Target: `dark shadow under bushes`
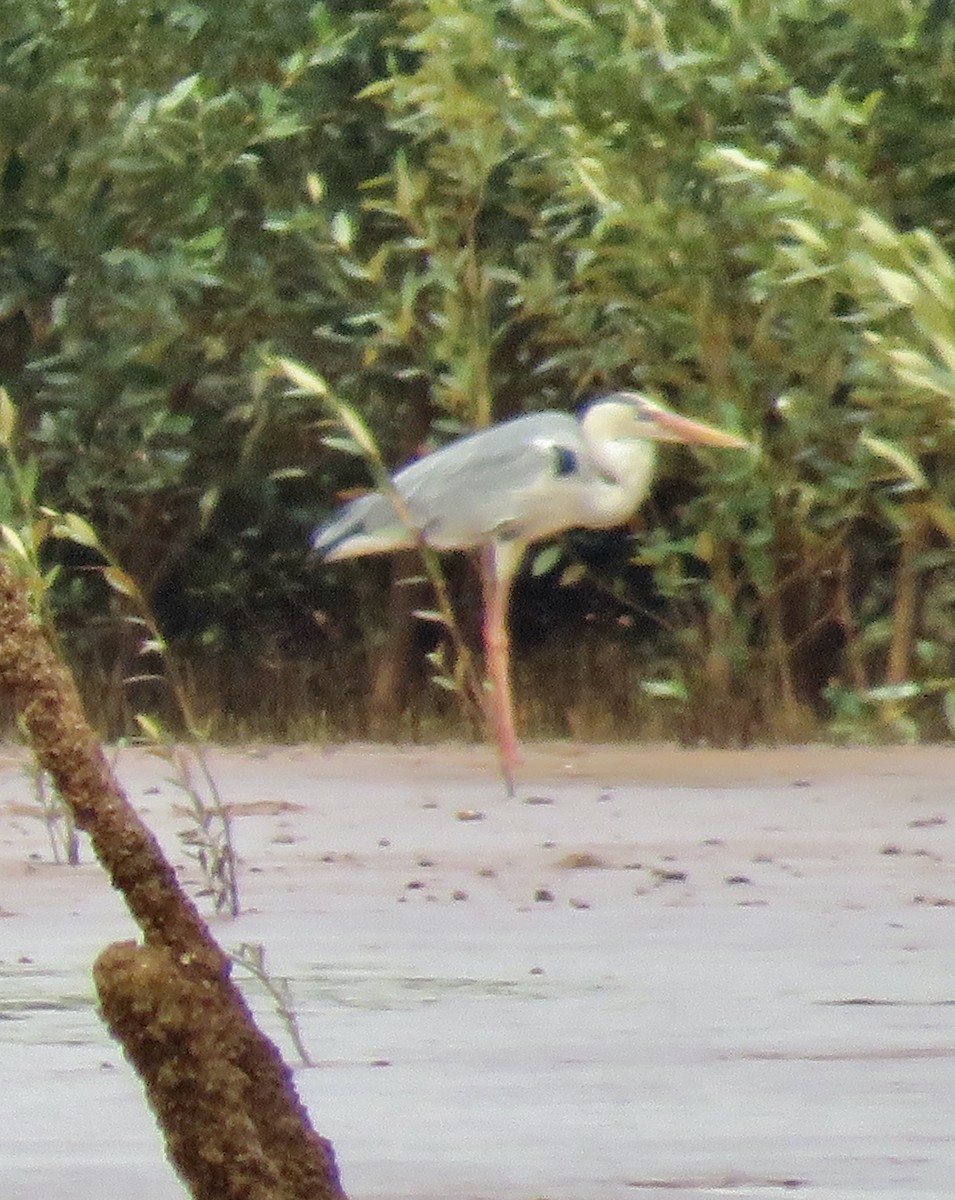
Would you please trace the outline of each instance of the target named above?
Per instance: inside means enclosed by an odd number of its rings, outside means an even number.
[[[724,697],[708,696],[703,678],[689,680],[694,696],[682,698],[672,669],[617,625],[582,621],[580,626],[520,650],[514,663],[515,699],[520,732],[527,739],[571,738],[582,741],[667,741],[735,745],[818,736],[825,729],[822,720],[808,708],[800,709],[801,724],[774,722],[774,699],[756,677],[727,704]],[[339,648],[330,654],[315,647],[295,658],[249,654],[248,658],[192,649],[179,652],[180,669],[196,715],[207,739],[220,742],[264,741],[281,743],[367,740],[415,743],[470,739],[456,698],[430,681],[428,662],[417,652],[408,665],[408,703],[390,718],[369,712],[370,671],[368,657],[359,650]],[[89,658],[76,666],[79,689],[99,733],[109,739],[138,735],[135,712],[155,714],[175,736],[179,716],[161,681],[119,685],[109,662]],[[10,710],[0,701],[2,720],[10,727]]]

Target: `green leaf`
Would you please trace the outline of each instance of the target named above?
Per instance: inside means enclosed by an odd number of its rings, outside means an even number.
[[[305,392],[325,399],[329,394],[328,385],[322,377],[290,359],[282,358],[275,358],[276,364],[295,385]]]
[[[24,542],[18,533],[11,527],[3,523],[0,527],[0,535],[9,548],[22,560],[26,563],[30,561]]]
[[[650,697],[668,699],[685,702],[690,698],[683,682],[675,679],[669,680],[646,680],[641,682],[640,686],[642,691]]]
[[[864,433],[860,438],[860,443],[866,447],[871,453],[889,462],[907,479],[918,489],[928,489],[928,483],[921,468],[914,458],[893,442]]]
[[[130,575],[121,568],[113,565],[108,565],[102,568],[102,575],[113,590],[121,594],[134,599],[140,599],[140,591],[136,583]]]
[[[198,507],[201,528],[206,530],[221,500],[221,487],[213,486],[204,490],[199,498]]]
[[[922,690],[918,683],[911,681],[907,681],[898,684],[884,685],[867,689],[864,694],[871,701],[878,703],[893,703],[913,698],[920,695]]]
[[[533,559],[531,567],[531,576],[536,577],[543,576],[552,570],[561,559],[562,551],[559,545],[551,545],[539,551]]]
[[[171,111],[177,108],[185,101],[197,93],[201,82],[201,75],[193,74],[181,80],[167,93],[157,101],[157,109],[161,111]]]
[[[447,620],[444,614],[436,610],[418,609],[413,611],[413,615],[421,620],[447,626]]]
[[[570,587],[575,585],[582,581],[587,576],[587,568],[581,563],[575,562],[568,565],[562,572],[559,578],[559,582],[560,586]]]
[[[917,283],[911,276],[898,271],[875,265],[872,272],[873,276],[891,298],[900,304],[912,307],[917,303],[919,296],[919,288]]]
[[[322,444],[327,447],[336,451],[348,454],[354,457],[364,457],[362,449],[351,437],[347,437],[335,435],[327,435],[321,439]]]
[[[96,550],[101,550],[99,539],[95,529],[86,520],[75,513],[68,512],[61,515],[52,531],[53,536],[68,540],[85,547]]]
[[[943,713],[950,732],[955,736],[955,687],[945,692],[942,698],[942,703]]]
[[[9,450],[13,447],[17,423],[17,411],[6,387],[0,387],[0,447]]]
[[[352,247],[354,233],[352,221],[347,212],[340,210],[334,214],[331,224],[332,238],[341,249],[348,250]]]
[[[548,7],[563,20],[580,26],[585,30],[589,31],[593,28],[591,19],[573,5],[565,3],[560,0],[546,0]]]
[[[813,249],[822,252],[829,251],[829,244],[816,228],[803,219],[790,217],[782,218],[781,223],[793,233],[799,240]]]
[[[156,745],[167,745],[171,740],[167,732],[159,720],[150,715],[142,713],[135,713],[135,721],[147,739]]]

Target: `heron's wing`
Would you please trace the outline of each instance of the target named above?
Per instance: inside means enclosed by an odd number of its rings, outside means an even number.
[[[348,502],[331,521],[313,532],[311,544],[313,550],[329,561],[362,555],[396,550],[414,545],[415,535],[401,521],[392,505],[378,491]]]
[[[582,475],[592,470],[576,419],[566,414],[548,412],[528,415],[472,435],[406,467],[394,479],[415,523],[430,544],[440,548],[462,548],[486,543],[493,538],[512,537],[526,542],[545,535],[536,531],[543,513],[554,516],[553,507],[573,506]],[[569,515],[558,522],[558,527],[576,523]]]
[[[527,415],[464,438],[400,470],[392,480],[414,528],[433,547],[449,549],[476,546],[502,536],[531,541],[584,520],[583,494],[595,473],[575,418],[566,414],[549,412]],[[328,558],[344,557],[414,545],[415,538],[387,498],[377,492],[351,502],[336,519],[317,533],[313,545]]]

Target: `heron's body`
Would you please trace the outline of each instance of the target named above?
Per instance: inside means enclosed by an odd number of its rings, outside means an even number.
[[[618,393],[592,404],[579,419],[557,411],[530,414],[468,436],[399,470],[392,478],[395,498],[377,491],[347,503],[337,517],[314,533],[313,548],[329,561],[413,547],[421,542],[440,550],[481,549],[485,612],[485,644],[495,731],[509,785],[518,754],[510,703],[506,615],[511,582],[528,546],[574,527],[609,528],[626,521],[644,498],[653,474],[656,441],[678,441],[728,447],[747,445],[741,439],[681,417],[636,393]]]
[[[652,441],[596,438],[586,415],[582,422],[565,413],[547,412],[528,415],[468,436],[397,471],[392,481],[414,528],[404,523],[389,498],[377,491],[350,502],[336,519],[317,533],[313,545],[328,561],[413,547],[420,538],[437,550],[471,549],[497,541],[519,544],[522,548],[574,527],[609,528],[627,520],[644,496],[652,475],[655,448]],[[590,424],[607,424],[607,412],[595,412],[596,407],[589,409]]]

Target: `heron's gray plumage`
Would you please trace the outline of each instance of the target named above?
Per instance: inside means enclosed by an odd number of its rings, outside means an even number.
[[[638,440],[629,441],[630,478],[617,477],[612,464],[600,461],[598,448],[591,444],[580,421],[565,413],[547,412],[523,416],[468,436],[397,471],[392,481],[413,527],[427,544],[438,549],[472,548],[500,540],[529,544],[576,526],[606,527],[624,520],[640,501],[652,471],[653,442]],[[385,494],[372,493],[349,502],[337,517],[314,534],[313,548],[329,560],[414,546],[416,538]]]

